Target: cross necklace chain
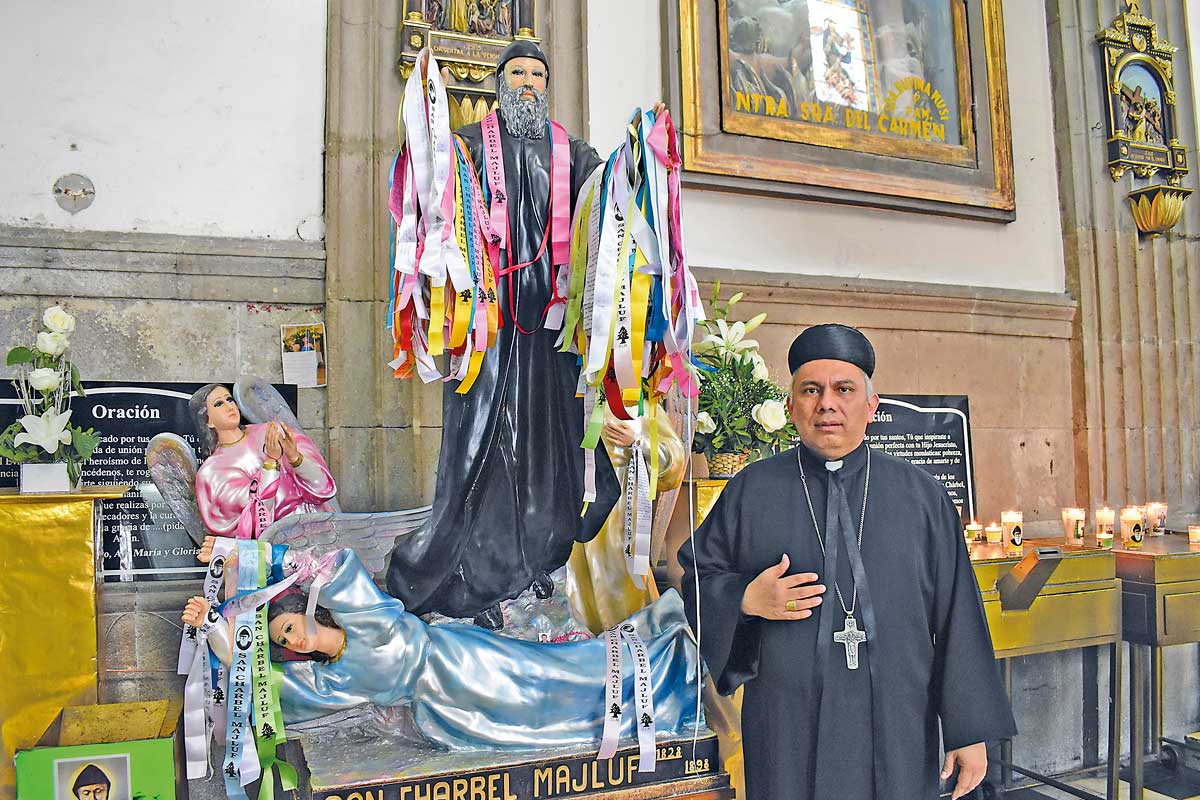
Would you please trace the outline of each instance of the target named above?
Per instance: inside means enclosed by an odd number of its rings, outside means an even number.
[[[851,604],[847,607],[836,578],[836,565],[834,565],[833,583],[838,600],[846,617],[843,630],[833,634],[834,641],[843,645],[846,653],[847,669],[858,670],[859,663],[858,646],[867,641],[866,631],[859,629],[854,614],[857,602],[858,586],[853,587]],[[817,538],[824,557],[826,550],[825,541],[821,534],[808,487],[800,452],[796,451],[804,493]],[[866,449],[866,466],[864,490],[857,541],[857,545],[861,550],[870,480],[871,458],[869,445]]]

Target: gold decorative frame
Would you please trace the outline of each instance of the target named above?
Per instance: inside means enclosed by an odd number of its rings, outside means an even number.
[[[1141,13],[1139,0],[1126,0],[1127,10],[1116,17],[1111,26],[1097,33],[1106,88],[1108,138],[1107,143],[1108,167],[1113,180],[1118,181],[1130,170],[1139,178],[1148,179],[1161,171],[1171,186],[1178,186],[1189,168],[1185,146],[1178,139],[1176,95],[1173,83],[1173,57],[1176,49],[1158,36],[1157,24]],[[1128,90],[1122,77],[1127,69],[1139,67],[1145,69],[1155,81],[1162,102],[1159,108],[1162,144],[1153,143],[1127,130],[1127,117],[1123,107],[1123,93]]]
[[[522,39],[539,42],[536,32],[537,0],[511,0],[513,34],[507,36],[487,37],[459,31],[440,29],[429,20],[427,12],[428,0],[399,0],[402,4],[402,24],[398,34],[397,69],[405,81],[411,75],[418,53],[428,45],[437,61],[451,73],[447,89],[450,100],[450,120],[452,128],[482,119],[494,105],[496,86],[496,62],[503,51],[513,40]],[[479,0],[466,0],[471,6]]]
[[[671,38],[680,43],[680,61],[671,65],[672,105],[682,111],[684,185],[812,199],[1007,222],[1015,218],[1015,198],[1002,0],[949,0],[954,24],[954,47],[963,68],[958,71],[958,103],[962,145],[917,142],[843,129],[792,126],[790,134],[773,129],[767,137],[758,120],[739,119],[730,113],[723,81],[729,73],[728,49],[722,46],[721,24],[728,0],[671,0],[668,27]]]

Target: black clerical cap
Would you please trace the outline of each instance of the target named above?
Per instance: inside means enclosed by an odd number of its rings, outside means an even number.
[[[94,764],[88,764],[79,774],[73,784],[72,791],[78,797],[80,789],[85,786],[98,785],[111,786],[111,782],[107,774],[100,768]]]
[[[550,70],[547,57],[537,44],[529,40],[517,39],[512,42],[502,53],[497,63],[496,69],[497,77],[502,76],[505,64],[512,59],[522,57],[529,57],[539,60],[546,66],[547,78],[547,87],[549,84]]]
[[[856,328],[838,324],[824,324],[807,328],[793,341],[788,354],[789,373],[793,374],[804,364],[810,361],[828,359],[847,362],[861,368],[869,378],[873,375],[875,364],[875,352],[869,340]]]

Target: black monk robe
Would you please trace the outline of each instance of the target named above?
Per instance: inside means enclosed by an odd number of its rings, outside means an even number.
[[[802,446],[751,465],[729,483],[695,536],[695,554],[687,542],[678,553],[685,572],[682,585],[690,621],[696,626],[695,576],[698,572],[701,649],[719,691],[727,695],[745,683],[742,723],[747,793],[752,800],[932,800],[939,791],[939,727],[945,750],[1014,736],[1015,726],[994,658],[980,598],[955,507],[939,483],[905,461],[874,450],[860,556],[866,586],[860,586],[854,617],[869,639],[859,647],[859,669],[848,670],[844,645],[831,641],[819,648],[818,630],[842,631],[846,618],[825,565],[801,483],[798,455],[802,455],[816,519],[826,534],[830,476],[823,460]],[[742,616],[739,605],[746,586],[763,570],[778,563],[785,552],[790,558],[789,574],[815,572],[827,589],[814,615],[804,620],[778,621]],[[839,538],[836,577],[849,607],[855,582],[848,546],[857,538],[866,473],[866,447],[862,446],[845,458],[840,473],[849,508],[848,537]]]
[[[386,576],[388,591],[415,613],[437,612],[454,617],[469,617],[524,591],[540,573],[555,570],[567,561],[575,541],[589,541],[600,531],[621,490],[604,447],[596,447],[597,498],[581,519],[584,474],[582,400],[576,397],[579,369],[576,355],[559,353],[554,345],[560,331],[542,329],[542,315],[553,294],[554,277],[549,240],[540,259],[506,277],[496,277],[502,326],[469,393],[456,394],[457,382],[446,382],[443,394],[442,435],[431,521],[428,528],[397,541]],[[511,137],[501,116],[499,123],[507,193],[511,254],[500,254],[503,266],[535,259],[549,220],[551,141],[549,130],[540,140]],[[602,159],[585,141],[569,138],[572,207],[582,184]],[[482,181],[485,148],[479,122],[458,129]],[[521,327],[532,334],[519,333],[510,313],[514,310]]]

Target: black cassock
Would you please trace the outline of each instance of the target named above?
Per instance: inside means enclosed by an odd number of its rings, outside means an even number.
[[[466,395],[455,394],[456,382],[444,384],[442,436],[431,524],[425,529],[396,543],[387,574],[387,590],[416,614],[434,611],[454,617],[473,616],[498,602],[519,595],[540,574],[564,565],[575,541],[589,541],[599,532],[618,497],[619,485],[604,447],[596,447],[597,498],[581,519],[583,489],[582,400],[576,397],[579,369],[575,355],[556,352],[557,331],[541,329],[543,314],[553,294],[554,277],[549,240],[540,259],[506,277],[496,277],[502,324],[495,346],[485,355],[477,380]],[[551,136],[531,139],[511,137],[501,116],[499,125],[507,191],[510,243],[519,264],[536,256],[549,220]],[[587,143],[570,136],[571,208],[584,181],[602,160]],[[481,124],[475,123],[458,129],[481,179],[485,164]],[[513,307],[521,327],[532,334],[520,333],[510,316]],[[510,256],[502,250],[501,261],[506,267]]]
[[[750,465],[727,485],[695,537],[695,555],[687,542],[678,553],[685,572],[682,585],[690,621],[696,625],[694,576],[699,573],[702,653],[721,693],[728,694],[744,683],[742,722],[747,795],[754,800],[884,800],[933,800],[939,791],[939,725],[945,750],[1015,736],[1015,724],[999,675],[957,511],[941,485],[913,465],[879,451],[871,451],[870,489],[860,552],[866,587],[860,585],[854,617],[869,638],[859,649],[859,669],[848,670],[844,646],[831,640],[822,649],[818,629],[842,631],[846,618],[828,574],[802,487],[797,454],[802,454],[814,512],[824,535],[830,478],[823,460],[802,446]],[[739,603],[747,584],[786,553],[790,558],[789,574],[815,572],[827,589],[812,618],[780,622],[742,616]],[[841,472],[849,507],[849,538],[857,539],[865,479],[866,446],[846,456]],[[854,581],[845,543],[837,560],[837,574],[846,605],[851,606]]]

